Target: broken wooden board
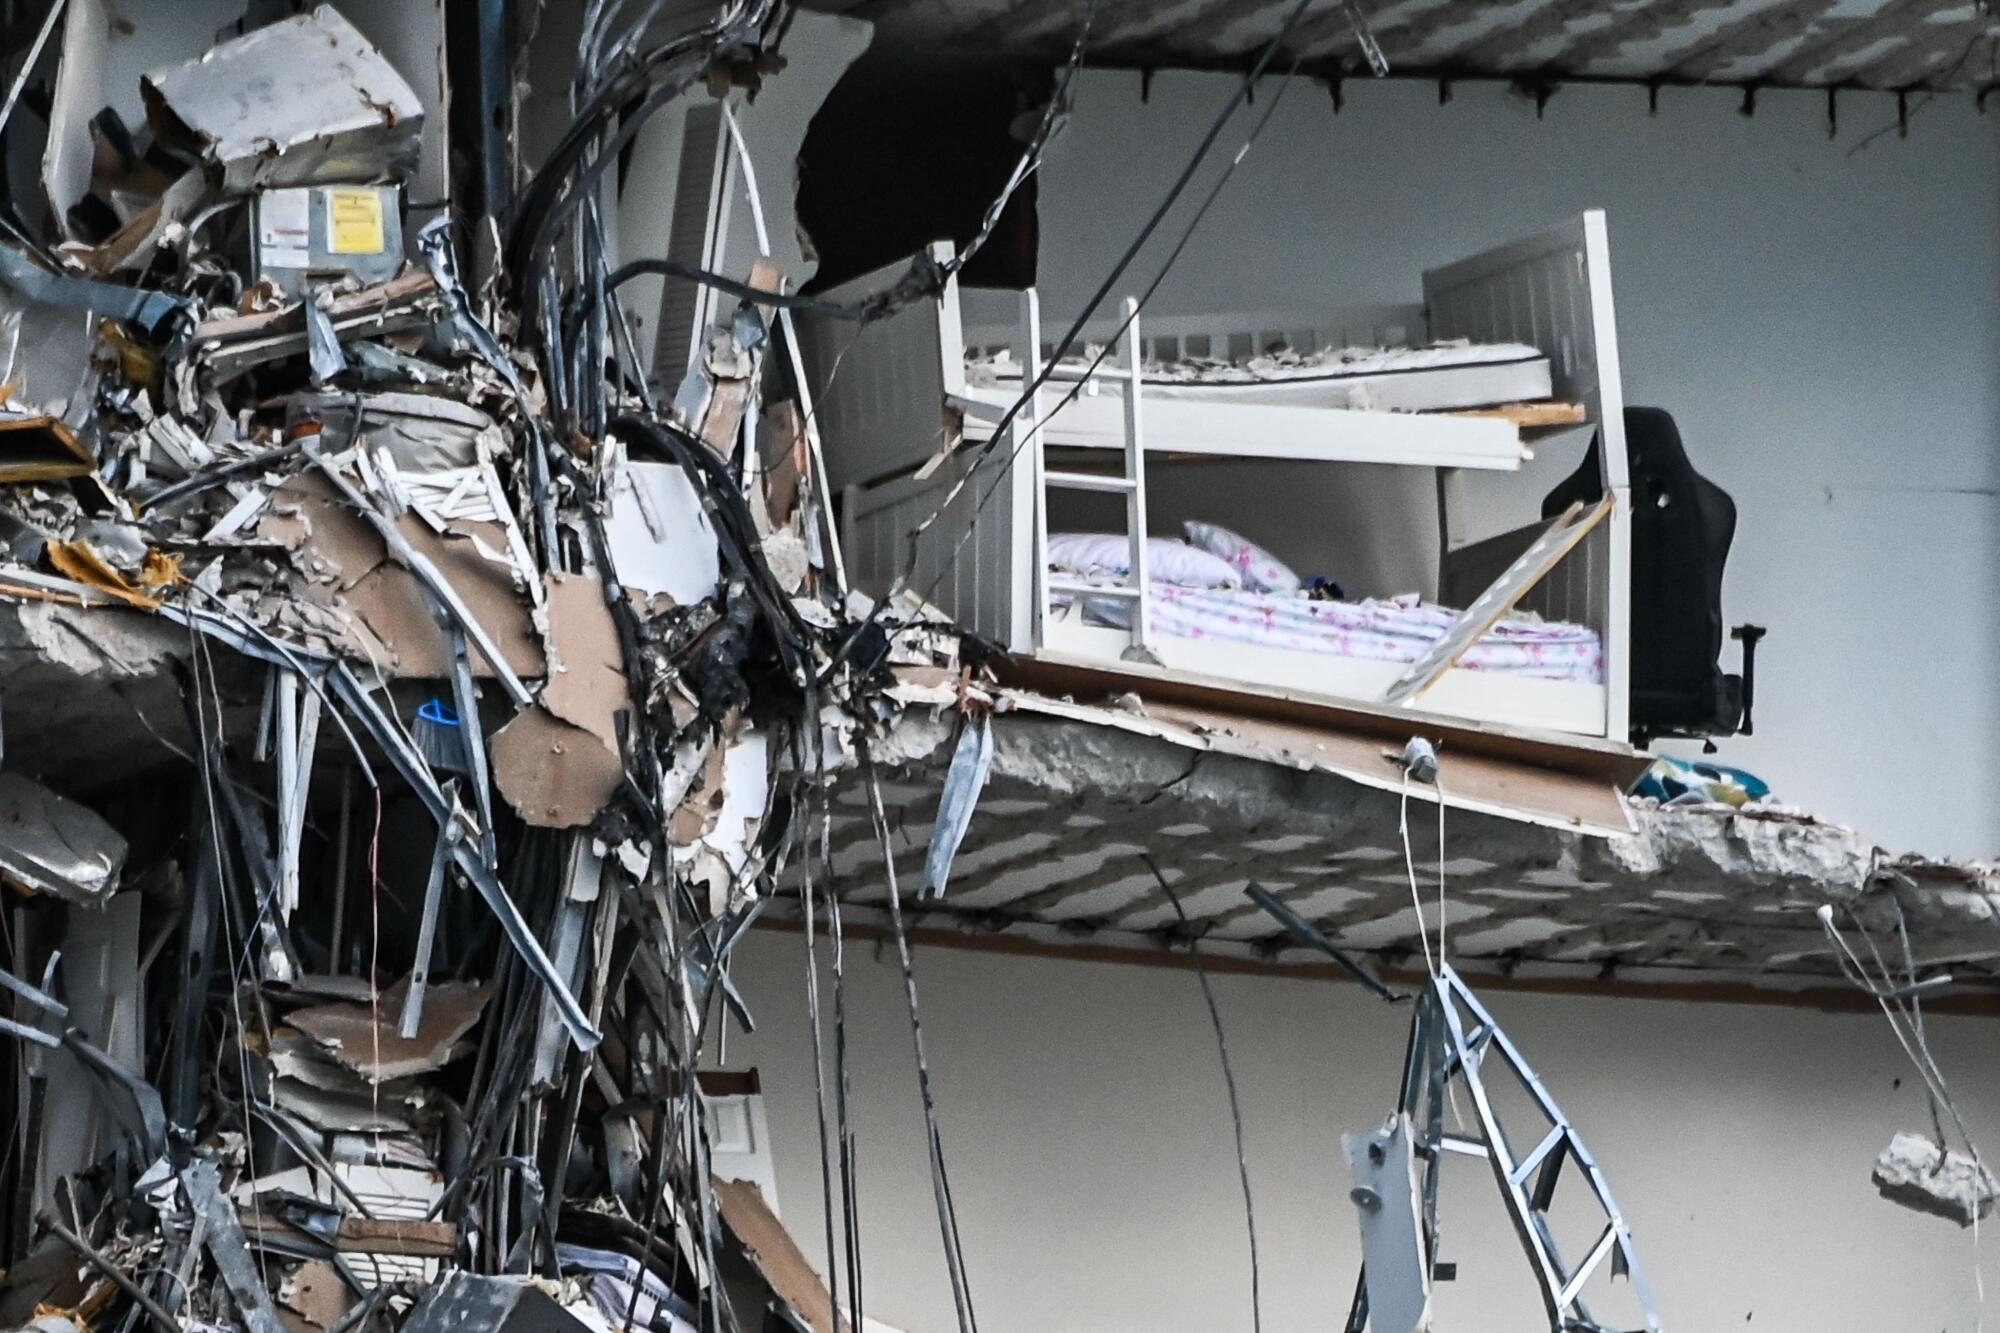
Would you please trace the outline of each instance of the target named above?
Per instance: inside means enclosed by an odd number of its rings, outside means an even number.
[[[714,1178],[713,1185],[717,1211],[772,1294],[785,1303],[796,1317],[816,1333],[852,1333],[851,1321],[836,1316],[833,1300],[819,1275],[763,1198],[757,1186],[749,1182]]]
[[[1584,424],[1587,419],[1586,408],[1580,403],[1543,401],[1504,404],[1481,408],[1451,411],[1448,415],[1477,418],[1497,418],[1507,420],[1519,428],[1528,429]]]
[[[16,483],[66,479],[90,474],[96,464],[89,451],[62,420],[47,416],[0,419],[0,483]]]
[[[1612,510],[1615,500],[1609,496],[1586,508],[1579,500],[1547,525],[1542,534],[1464,611],[1445,634],[1388,688],[1383,701],[1393,707],[1407,703],[1432,685],[1509,612],[1531,588],[1543,578]]]

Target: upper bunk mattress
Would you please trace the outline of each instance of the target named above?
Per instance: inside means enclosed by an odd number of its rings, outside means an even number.
[[[1311,407],[1418,412],[1458,410],[1546,399],[1553,392],[1548,357],[1537,348],[1519,343],[1477,344],[1459,340],[1412,348],[1338,348],[1303,355],[1283,348],[1238,363],[1196,358],[1164,363],[1150,362],[1142,369],[1142,384],[1148,397]],[[989,355],[967,354],[968,382],[974,387],[1020,388],[1020,366],[1006,350]],[[1096,358],[1095,352],[1066,358],[1061,367],[1080,373]]]

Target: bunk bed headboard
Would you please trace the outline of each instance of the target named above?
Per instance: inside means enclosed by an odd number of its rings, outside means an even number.
[[[1553,229],[1423,273],[1423,292],[1431,335],[1437,339],[1462,338],[1486,342],[1515,341],[1534,345],[1549,355],[1554,397],[1583,404],[1589,419],[1606,433],[1606,457],[1618,459],[1617,485],[1624,485],[1623,403],[1611,286],[1605,213],[1593,209]]]
[[[916,300],[887,318],[863,325],[802,311],[795,320],[820,432],[829,443],[826,462],[832,491],[916,468],[939,449],[949,426],[944,398],[964,391],[964,357],[956,279],[952,279],[939,299]],[[824,293],[832,301],[850,301],[889,286],[907,270],[907,262],[897,262]],[[931,248],[940,263],[952,257],[951,245],[941,242]]]
[[[1423,288],[1432,337],[1533,344],[1549,356],[1554,397],[1582,404],[1591,427],[1601,433],[1605,491],[1617,500],[1611,518],[1586,538],[1521,604],[1547,617],[1591,625],[1603,636],[1606,651],[1607,737],[1625,738],[1629,700],[1630,502],[1623,399],[1605,213],[1592,209],[1555,228],[1423,274]],[[1520,529],[1452,551],[1448,534],[1441,534],[1440,594],[1447,599],[1474,597],[1533,537]]]

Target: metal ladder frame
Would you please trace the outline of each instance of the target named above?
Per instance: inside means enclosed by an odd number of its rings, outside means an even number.
[[[1124,401],[1123,473],[1117,476],[1050,470],[1046,465],[1042,389],[1033,387],[1042,374],[1043,362],[1039,301],[1032,287],[1021,294],[1020,360],[1026,398],[1012,427],[1015,449],[1025,448],[1027,457],[1016,461],[1030,466],[1034,507],[1032,576],[1034,581],[1034,643],[1039,650],[1044,644],[1052,593],[1126,600],[1132,604],[1127,657],[1154,661],[1148,624],[1149,580],[1143,422],[1142,358],[1137,300],[1128,297],[1121,305],[1120,367],[1090,372],[1059,370],[1049,376],[1051,383],[1114,380]],[[1127,582],[1110,586],[1050,577],[1047,559],[1047,495],[1050,488],[1122,494],[1126,497],[1126,535],[1129,545]]]
[[[1589,1311],[1582,1296],[1591,1277],[1608,1261],[1612,1275],[1629,1277],[1645,1327],[1635,1333],[1660,1333],[1661,1325],[1634,1250],[1631,1234],[1600,1168],[1569,1120],[1514,1043],[1450,965],[1443,965],[1418,998],[1406,1053],[1398,1111],[1411,1126],[1422,1171],[1423,1270],[1437,1272],[1439,1171],[1445,1154],[1455,1153],[1488,1160],[1520,1244],[1534,1273],[1552,1333],[1611,1333]],[[1565,1258],[1547,1216],[1566,1164],[1604,1217],[1603,1227],[1582,1257]],[[1526,1122],[1534,1131],[1532,1140],[1511,1136],[1488,1090],[1485,1063],[1496,1052],[1506,1076],[1525,1093],[1540,1118]],[[1455,1080],[1470,1096],[1478,1138],[1452,1133],[1444,1125],[1449,1086]],[[1368,1331],[1367,1270],[1363,1264],[1344,1333]]]

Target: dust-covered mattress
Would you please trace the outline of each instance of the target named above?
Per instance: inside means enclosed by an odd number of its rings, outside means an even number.
[[[1518,343],[1480,344],[1458,340],[1411,348],[1331,348],[1305,354],[1281,347],[1239,362],[1194,358],[1148,363],[1141,371],[1147,397],[1336,408],[1403,411],[1447,411],[1547,399],[1552,391],[1548,357],[1535,347]],[[1004,349],[987,354],[967,354],[967,375],[972,387],[1019,388],[1020,364]],[[1065,359],[1062,368],[1081,373],[1097,356],[1095,350]]]
[[[1458,613],[1423,601],[1414,594],[1385,600],[1335,601],[1233,588],[1198,588],[1154,580],[1148,585],[1148,627],[1153,636],[1240,643],[1260,647],[1402,663],[1414,662],[1449,630]],[[1585,626],[1512,616],[1501,621],[1466,652],[1457,665],[1467,669],[1578,683],[1602,683],[1605,656],[1599,634]],[[1080,613],[1090,622],[1129,628],[1130,602],[1086,596]]]

